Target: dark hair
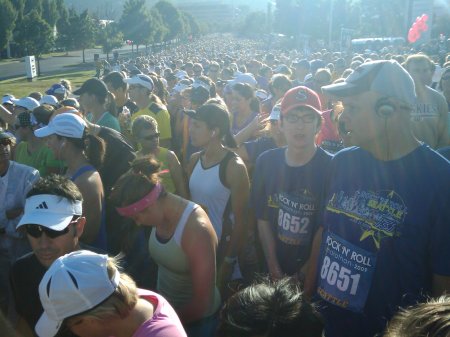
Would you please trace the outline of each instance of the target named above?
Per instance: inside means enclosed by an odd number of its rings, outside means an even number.
[[[42,177],[36,182],[32,188],[27,194],[27,198],[37,195],[48,194],[62,197],[67,199],[73,203],[77,201],[83,201],[82,195],[77,186],[69,179],[63,176],[54,174],[50,174],[50,175],[46,177]]]
[[[101,138],[93,135],[86,134],[86,130],[82,138],[65,137],[57,135],[58,139],[65,138],[77,148],[82,151],[84,151],[87,158],[90,164],[91,164],[98,170],[102,167],[105,155],[106,145],[105,141]]]
[[[122,73],[117,71],[114,71],[107,74],[107,75],[103,77],[103,81],[106,83],[110,83],[112,87],[116,90],[120,88],[125,89],[126,89],[127,85],[128,84],[124,81],[124,77]]]
[[[228,147],[232,148],[236,148],[237,144],[234,136],[231,131],[231,126],[230,115],[226,105],[225,104],[221,104],[219,100],[213,99],[207,101],[204,105],[200,106],[196,111],[197,115],[202,115],[206,117],[200,119],[205,122],[209,129],[218,128],[223,140],[223,144]]]
[[[312,337],[321,337],[324,325],[319,315],[313,306],[303,298],[303,294],[295,283],[288,278],[276,281],[264,280],[262,283],[254,284],[238,292],[228,299],[221,312],[221,319],[218,330],[218,337],[225,337],[229,336],[240,337],[263,336],[270,337],[277,337],[282,336],[286,337],[302,335]]]
[[[153,189],[159,180],[158,173],[160,169],[161,165],[153,156],[145,156],[147,157],[137,158],[132,162],[130,170],[120,177],[112,189],[110,200],[117,206],[122,206],[131,204],[141,199],[153,190]],[[160,195],[161,198],[167,194],[164,191]]]
[[[250,100],[250,104],[249,102],[250,107],[253,112],[260,112],[260,105],[259,101],[255,95],[255,91],[254,90],[249,84],[243,83],[237,83],[232,86],[232,90],[237,92],[238,94],[246,99]]]
[[[274,89],[276,88],[284,91],[285,92],[292,88],[292,83],[286,74],[277,74],[273,76],[272,77],[269,84],[269,90],[273,95],[274,93]]]
[[[153,84],[154,84],[152,93],[157,96],[160,100],[162,104],[166,105],[169,94],[164,85],[163,81],[162,81],[160,76],[156,75],[150,75],[151,80],[152,78]]]

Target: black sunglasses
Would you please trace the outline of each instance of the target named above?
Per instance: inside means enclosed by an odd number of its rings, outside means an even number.
[[[160,133],[155,133],[155,134],[142,137],[140,137],[140,139],[145,140],[151,141],[157,139],[160,135]]]
[[[70,222],[66,228],[60,231],[53,230],[48,228],[47,227],[35,224],[29,224],[25,225],[26,233],[35,238],[39,238],[41,237],[43,233],[45,233],[47,237],[53,239],[68,233],[69,231],[70,224],[77,223],[78,219],[77,220]]]

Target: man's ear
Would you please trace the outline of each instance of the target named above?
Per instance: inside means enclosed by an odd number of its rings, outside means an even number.
[[[82,216],[77,220],[77,223],[75,225],[76,231],[75,235],[79,238],[81,237],[84,231],[84,227],[86,223],[86,218]]]

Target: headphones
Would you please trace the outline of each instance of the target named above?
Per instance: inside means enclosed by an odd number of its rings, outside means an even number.
[[[375,111],[378,116],[382,118],[388,118],[392,116],[396,109],[395,105],[391,103],[388,99],[389,98],[381,98],[376,102],[375,107]]]

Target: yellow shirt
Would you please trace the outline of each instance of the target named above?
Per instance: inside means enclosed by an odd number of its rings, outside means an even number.
[[[158,125],[158,129],[160,133],[160,140],[171,139],[171,131],[170,116],[168,111],[166,107],[157,104],[153,102],[147,107],[139,110],[131,116],[132,123],[137,117],[144,115],[148,115],[152,117],[156,120]]]

